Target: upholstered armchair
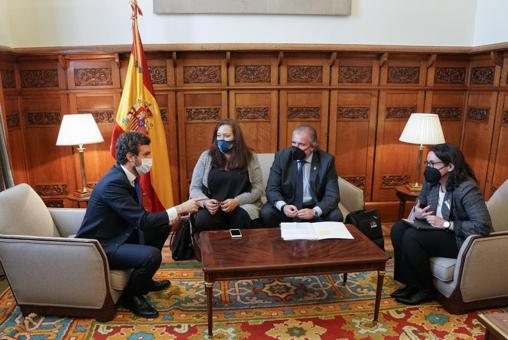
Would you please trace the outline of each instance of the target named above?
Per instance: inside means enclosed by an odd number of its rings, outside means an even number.
[[[508,247],[508,179],[495,191],[487,203],[487,207],[491,216],[494,230],[489,236],[483,237],[475,235],[469,236],[463,244],[456,259],[436,257],[431,259],[431,269],[434,276],[434,285],[438,293],[438,299],[447,311],[454,314],[461,314],[470,310],[508,305],[508,285],[505,280],[508,275],[508,262],[505,257]]]
[[[42,315],[59,315],[75,317],[91,317],[101,321],[108,321],[114,318],[116,311],[115,304],[126,285],[131,272],[110,270],[104,251],[97,240],[72,238],[79,228],[85,213],[85,209],[47,208],[35,191],[28,184],[19,184],[0,193],[0,259],[13,294],[23,315],[34,313]]]

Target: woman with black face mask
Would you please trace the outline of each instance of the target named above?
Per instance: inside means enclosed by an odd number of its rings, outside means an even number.
[[[427,156],[427,165],[425,169],[423,187],[414,207],[412,213],[415,219],[425,221],[433,227],[428,230],[417,229],[410,225],[401,221],[395,224],[391,230],[391,238],[394,249],[395,266],[394,278],[405,285],[390,294],[399,302],[412,305],[432,300],[434,294],[430,264],[430,257],[443,257],[456,258],[462,244],[467,237],[474,234],[488,235],[492,228],[490,217],[475,176],[472,170],[465,160],[463,154],[454,144],[440,144],[432,147]]]
[[[190,198],[207,198],[200,202],[201,207],[194,217],[195,231],[250,227],[253,220],[259,219],[259,210],[261,206],[262,184],[262,172],[256,155],[245,143],[241,129],[237,122],[233,120],[223,120],[217,124],[209,149],[203,152],[197,162],[193,172],[190,188]]]

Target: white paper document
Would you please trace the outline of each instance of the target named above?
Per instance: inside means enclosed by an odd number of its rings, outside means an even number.
[[[353,239],[353,237],[346,227],[344,223],[340,222],[293,222],[291,223],[281,223],[281,236],[283,240],[313,240],[330,239],[334,238],[339,239]]]

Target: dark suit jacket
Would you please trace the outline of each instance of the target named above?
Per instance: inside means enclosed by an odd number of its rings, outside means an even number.
[[[114,253],[119,245],[123,244],[135,230],[143,230],[169,224],[169,218],[166,211],[152,213],[145,211],[143,207],[139,204],[136,190],[131,186],[125,173],[119,165],[115,165],[96,185],[91,195],[83,222],[77,234],[77,237],[98,239],[107,254]]]
[[[454,191],[446,193],[444,200],[450,199],[451,207],[449,216],[443,216],[444,220],[453,221],[453,226],[458,248],[460,248],[465,239],[470,235],[488,235],[492,229],[491,219],[482,194],[476,182],[472,179],[468,179],[460,184]],[[419,196],[420,203],[431,206],[430,210],[436,213],[439,196],[439,184],[431,186],[424,180],[422,191]]]
[[[309,178],[311,195],[315,203],[322,211],[323,215],[327,214],[332,210],[337,208],[340,199],[337,174],[335,168],[335,160],[332,155],[318,149],[314,151]],[[287,148],[280,151],[275,154],[274,161],[272,165],[267,183],[266,193],[267,199],[272,205],[281,200],[289,204],[293,203],[295,197],[297,169],[296,161],[292,160],[291,155],[291,149]]]

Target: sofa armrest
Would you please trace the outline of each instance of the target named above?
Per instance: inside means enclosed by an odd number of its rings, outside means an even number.
[[[102,248],[97,240],[83,239],[74,239],[58,237],[38,237],[14,235],[0,235],[0,258],[11,288],[18,304],[82,308],[102,308],[110,287],[109,271],[107,259]]]
[[[68,237],[77,233],[85,216],[86,210],[85,208],[49,208],[49,211],[54,222],[61,236]]]
[[[364,208],[364,195],[363,190],[357,187],[339,176],[338,181],[340,196],[340,202],[348,212],[359,210]]]
[[[470,302],[484,299],[508,297],[508,286],[503,278],[508,277],[508,263],[504,257],[499,255],[505,253],[508,248],[508,232],[497,232],[485,237],[477,236],[471,236],[467,238],[460,250],[455,270],[454,280],[459,279],[459,286],[464,302]]]

